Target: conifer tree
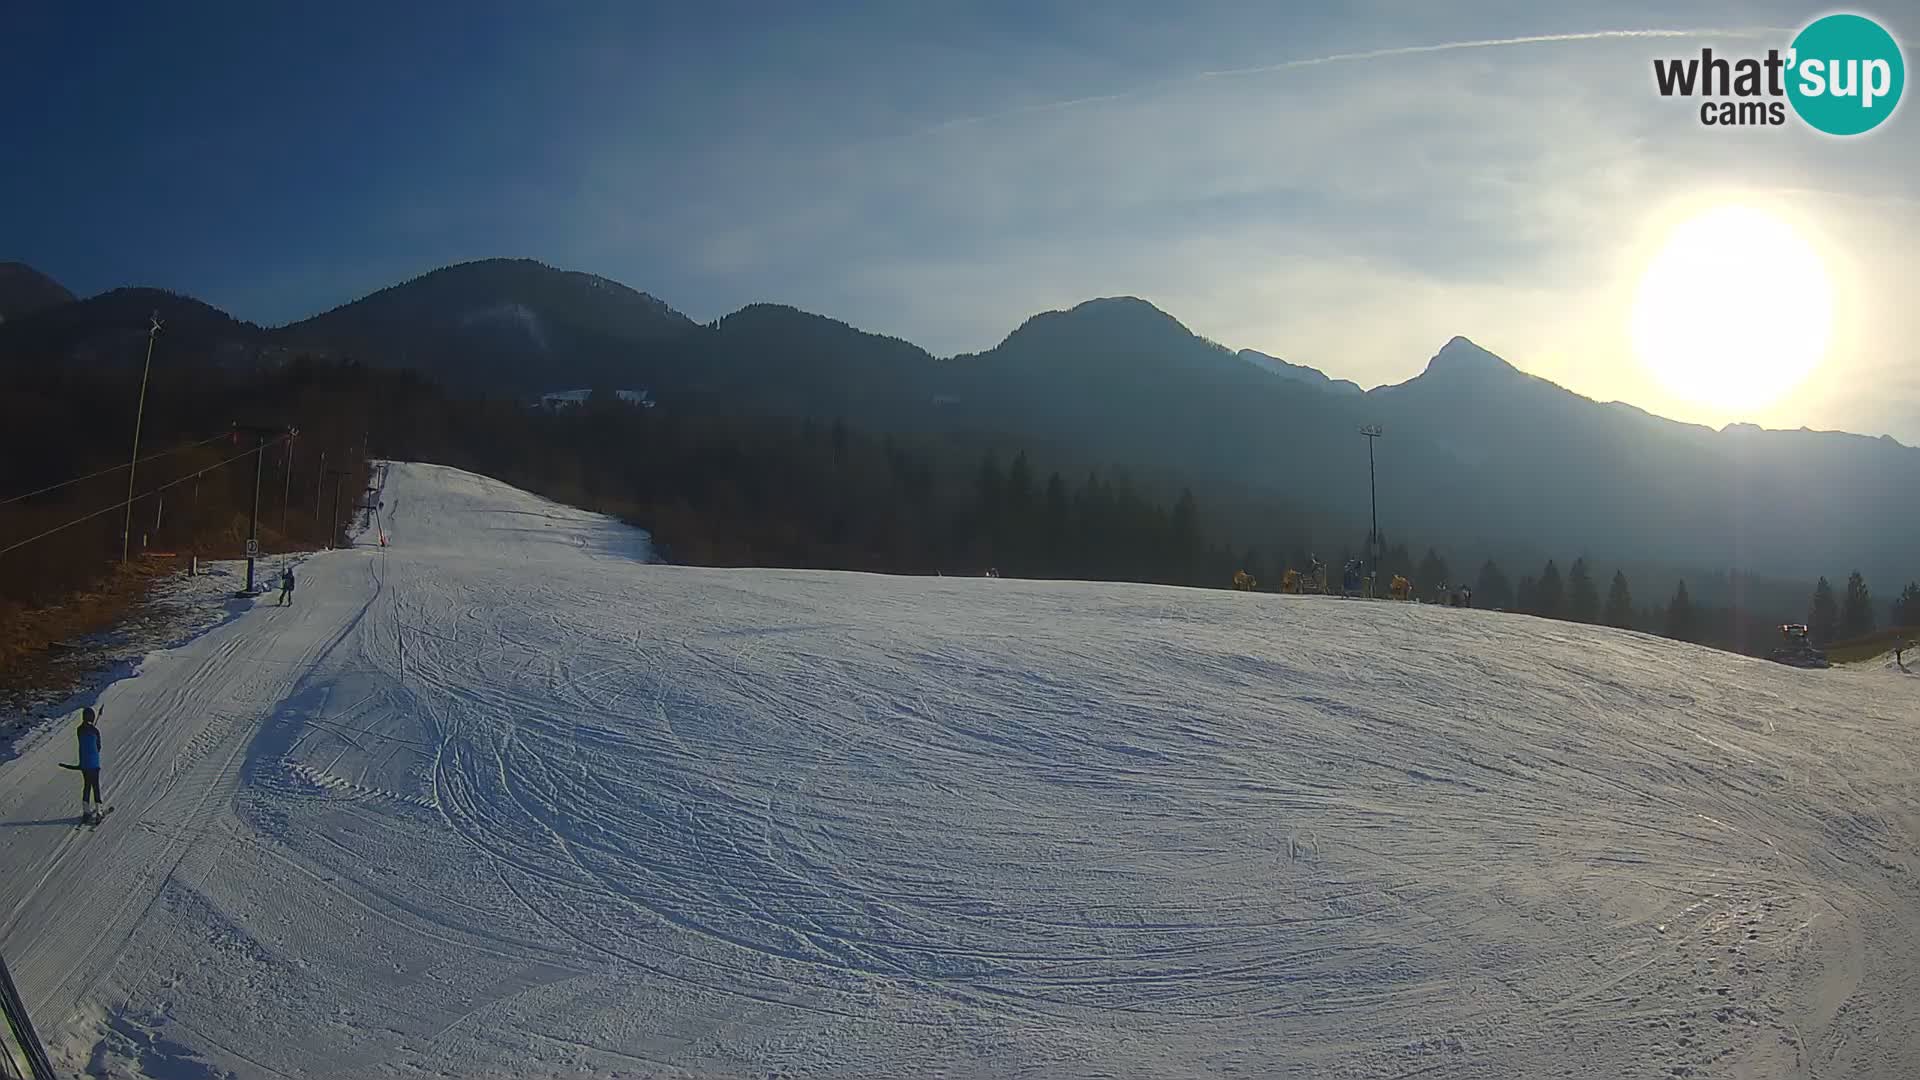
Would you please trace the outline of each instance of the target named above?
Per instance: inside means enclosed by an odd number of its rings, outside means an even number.
[[[1910,582],[1893,603],[1892,612],[1892,625],[1896,627],[1911,627],[1920,626],[1920,583]]]
[[[1575,622],[1595,623],[1600,611],[1599,598],[1584,557],[1576,559],[1568,574],[1567,585],[1567,617]]]
[[[1807,622],[1810,638],[1817,644],[1830,643],[1837,638],[1840,626],[1838,606],[1834,592],[1828,580],[1823,576],[1817,582],[1813,595]]]
[[[1628,582],[1622,571],[1617,569],[1611,583],[1602,619],[1605,625],[1618,628],[1632,628],[1634,624],[1634,613]]]
[[[1051,576],[1072,576],[1071,551],[1072,512],[1064,480],[1057,471],[1050,475],[1047,485],[1043,512],[1044,526],[1045,573]]]
[[[1481,568],[1474,588],[1474,606],[1485,608],[1511,609],[1515,607],[1512,586],[1504,574],[1492,559],[1488,559]]]
[[[1537,614],[1551,618],[1562,618],[1565,614],[1565,604],[1564,587],[1561,575],[1554,561],[1549,560],[1535,589],[1535,608]]]
[[[1667,608],[1665,624],[1665,636],[1682,641],[1693,641],[1697,632],[1696,617],[1683,579],[1678,584],[1674,595]]]
[[[1514,592],[1513,610],[1530,614],[1538,614],[1537,593],[1537,584],[1532,576],[1524,576],[1516,586]]]
[[[1856,570],[1850,574],[1841,610],[1841,630],[1846,637],[1857,637],[1873,632],[1875,621],[1869,591],[1860,572]]]

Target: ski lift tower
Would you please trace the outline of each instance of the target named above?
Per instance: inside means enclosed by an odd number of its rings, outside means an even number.
[[[1378,573],[1378,563],[1381,544],[1378,529],[1377,500],[1377,488],[1375,478],[1374,442],[1382,435],[1382,428],[1377,424],[1360,427],[1360,433],[1367,438],[1369,451],[1369,474],[1372,521],[1369,539],[1370,573],[1370,580],[1377,585]]]

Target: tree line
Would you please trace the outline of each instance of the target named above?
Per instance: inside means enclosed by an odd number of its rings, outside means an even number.
[[[269,370],[202,369],[185,378],[155,382],[142,446],[163,447],[240,421],[298,426],[292,447],[269,450],[260,531],[270,551],[321,543],[353,507],[332,513],[327,468],[352,468],[346,491],[360,491],[366,455],[435,462],[473,470],[566,503],[618,516],[650,531],[664,556],[682,563],[1124,581],[1230,588],[1238,570],[1259,590],[1275,591],[1285,570],[1322,562],[1337,585],[1340,565],[1365,556],[1364,535],[1309,520],[1266,520],[1217,498],[1212,506],[1165,476],[1148,480],[1118,464],[1092,467],[994,435],[876,436],[845,424],[638,406],[598,392],[582,407],[555,413],[518,399],[456,395],[416,374],[301,358]],[[1700,606],[1682,580],[1642,605],[1623,570],[1597,571],[1584,556],[1512,579],[1492,557],[1460,575],[1438,551],[1396,539],[1380,546],[1379,580],[1406,575],[1422,599],[1436,600],[1442,585],[1472,584],[1474,606],[1640,630],[1751,653],[1770,649],[1787,614],[1740,603]],[[0,381],[0,407],[26,421],[5,436],[0,450],[37,464],[13,480],[21,491],[109,465],[127,453],[134,401],[125,378],[16,370]],[[198,550],[209,557],[237,555],[253,493],[252,461],[206,472],[195,495],[179,487],[134,507],[146,550]],[[24,558],[0,559],[0,603],[44,603],[110,576],[118,553],[119,515],[109,515]],[[0,510],[0,546],[74,512],[125,497],[125,472]],[[1871,597],[1856,573],[1841,598],[1821,580],[1808,621],[1821,641],[1872,623]],[[245,449],[216,443],[140,470],[142,492]],[[1920,589],[1909,583],[1895,617],[1920,618]]]
[[[0,692],[64,683],[61,646],[120,624],[157,580],[195,560],[242,558],[256,503],[262,552],[269,555],[321,546],[352,516],[367,475],[363,465],[370,402],[379,396],[379,380],[350,366],[237,371],[212,368],[164,369],[157,362],[140,421],[140,461],[129,476],[139,402],[138,374],[23,364],[0,365],[0,462],[7,463],[0,475]],[[291,439],[269,436],[264,451],[251,430],[235,432],[234,424],[299,433]]]
[[[138,385],[121,374],[11,364],[0,371],[0,413],[10,417],[0,436],[0,458],[9,462],[0,504],[0,548],[18,547],[0,556],[0,606],[11,610],[48,604],[78,592],[99,589],[164,557],[163,561],[241,557],[258,495],[258,534],[266,551],[318,547],[349,516],[363,483],[370,402],[379,395],[379,378],[352,365],[299,365],[263,372],[233,372],[209,367],[154,375],[141,410]],[[334,470],[343,470],[344,497],[336,515],[332,494]],[[128,474],[138,412],[142,461]],[[262,451],[252,429],[299,432],[289,439],[270,434]]]
[[[1039,464],[1029,451],[987,438],[982,443],[869,436],[843,424],[683,415],[638,408],[603,394],[583,408],[557,415],[510,402],[452,404],[440,410],[409,408],[411,414],[449,417],[445,433],[417,421],[408,428],[408,454],[474,469],[569,503],[614,513],[650,530],[669,558],[692,563],[1104,580],[1231,588],[1239,570],[1261,591],[1276,591],[1285,569],[1305,570],[1315,560],[1333,569],[1365,554],[1363,544],[1341,539],[1319,549],[1307,524],[1248,545],[1244,519],[1207,506],[1190,490],[1148,486],[1117,466],[1074,472]],[[1513,581],[1491,557],[1460,577],[1436,548],[1417,558],[1407,541],[1383,543],[1378,577],[1409,576],[1421,598],[1443,602],[1446,585],[1472,584],[1474,606],[1631,629],[1761,656],[1779,642],[1779,626],[1794,613],[1740,598],[1719,606],[1699,603],[1683,579],[1643,605],[1621,568],[1603,577],[1581,556],[1563,572],[1555,559]],[[1864,584],[1849,590],[1846,628],[1872,616]]]
[[[421,384],[384,402],[393,422],[374,424],[381,453],[471,469],[563,502],[618,516],[650,531],[660,552],[673,561],[706,565],[817,568],[901,573],[1065,577],[1199,585],[1231,576],[1232,554],[1206,537],[1197,501],[1190,492],[1164,499],[1136,485],[1125,468],[1097,468],[1070,478],[1059,469],[1039,470],[1023,450],[1008,455],[993,439],[875,437],[840,423],[653,410],[599,396],[584,406],[555,413],[512,400],[454,400]]]
[[[1562,620],[1635,630],[1756,655],[1767,653],[1780,639],[1779,627],[1794,614],[1766,604],[1703,605],[1694,600],[1684,579],[1679,579],[1663,602],[1639,605],[1625,571],[1615,568],[1603,593],[1586,557],[1577,557],[1563,575],[1556,561],[1550,558],[1539,572],[1512,581],[1493,558],[1484,561],[1471,580],[1473,605]],[[1840,598],[1823,576],[1814,588],[1806,621],[1811,639],[1820,644],[1863,636],[1877,628],[1873,599],[1860,571],[1852,572]],[[1435,592],[1467,581],[1455,578],[1445,558],[1432,549],[1415,565],[1403,544],[1390,549],[1381,562],[1380,576],[1405,575],[1415,583],[1416,595],[1444,602]],[[1920,583],[1909,582],[1891,605],[1891,627],[1920,627]]]
[[[1820,577],[1814,587],[1806,620],[1810,639],[1822,644],[1864,636],[1876,631],[1876,621],[1871,594],[1860,572],[1856,570],[1849,575],[1843,594],[1837,598],[1834,589],[1826,577]],[[1890,610],[1889,628],[1920,627],[1920,582],[1911,582],[1894,598]]]

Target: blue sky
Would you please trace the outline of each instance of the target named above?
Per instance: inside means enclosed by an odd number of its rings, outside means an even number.
[[[83,294],[137,282],[187,291],[253,322],[285,323],[450,261],[520,255],[625,281],[704,321],[758,299],[791,303],[948,353],[988,348],[1029,314],[1099,295],[1143,295],[1210,338],[1287,357],[1369,385],[1409,378],[1454,333],[1581,392],[1715,425],[1740,417],[1667,398],[1631,358],[1624,307],[1663,230],[1690,210],[1734,199],[1787,218],[1822,251],[1842,295],[1828,365],[1799,393],[1751,418],[1775,426],[1843,427],[1920,443],[1920,381],[1909,265],[1920,244],[1920,123],[1911,104],[1873,136],[1836,142],[1797,127],[1709,132],[1689,106],[1653,94],[1649,60],[1715,46],[1757,54],[1824,9],[1777,3],[1151,3],[696,4],[14,5],[0,50],[0,88],[11,105],[0,179],[0,257],[27,260]],[[1355,54],[1465,42],[1648,30],[1702,30],[1685,38],[1600,37],[1373,56]],[[1863,8],[1908,43],[1920,41],[1920,13],[1908,2]]]

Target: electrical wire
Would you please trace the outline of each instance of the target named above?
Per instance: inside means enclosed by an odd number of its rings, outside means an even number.
[[[223,432],[199,442],[185,445],[148,455],[128,464],[116,465],[85,475],[2,500],[0,506],[4,506],[104,475],[135,465],[200,447],[230,437],[230,432]]]
[[[217,463],[135,496],[112,504],[0,549],[1,556],[74,526],[113,511],[122,509],[139,500],[197,478],[247,456],[257,453],[263,453],[267,448],[286,440],[287,436],[283,434]]]

